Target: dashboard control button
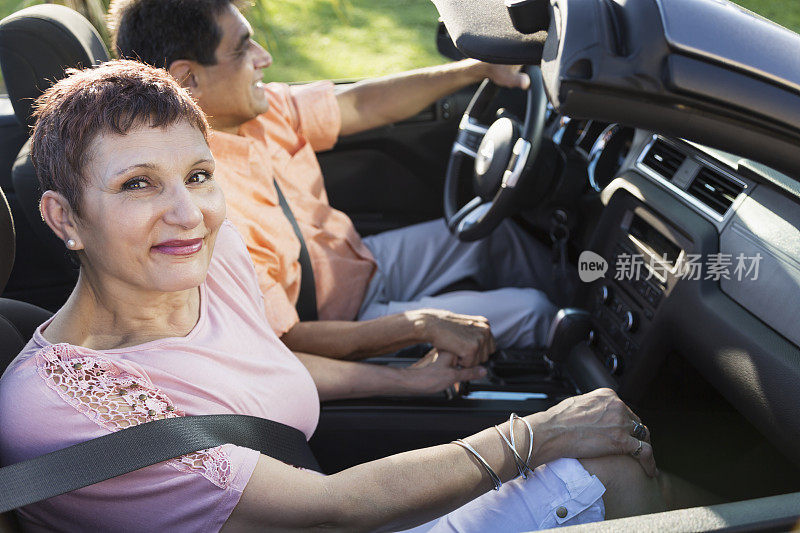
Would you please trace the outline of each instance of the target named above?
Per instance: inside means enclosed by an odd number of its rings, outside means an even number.
[[[634,312],[629,310],[624,313],[623,317],[624,323],[624,327],[626,331],[631,332],[635,331],[638,325],[638,320],[637,322],[636,316]]]
[[[608,369],[611,374],[617,374],[619,369],[619,357],[615,353],[611,353],[606,357],[605,364],[606,368]]]
[[[643,280],[637,280],[635,283],[635,287],[638,294],[642,296],[643,298],[647,299],[647,295],[649,290],[650,290],[649,286],[647,282]]]
[[[599,299],[602,304],[606,304],[610,301],[612,296],[612,292],[610,288],[606,285],[601,285],[598,290],[598,295]]]
[[[659,303],[662,295],[663,294],[661,290],[655,289],[651,287],[648,287],[645,296],[648,302],[655,308]]]

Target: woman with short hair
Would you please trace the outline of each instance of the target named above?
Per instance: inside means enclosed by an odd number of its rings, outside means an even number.
[[[255,272],[242,238],[225,218],[225,204],[206,139],[207,125],[201,110],[166,72],[129,61],[114,61],[96,68],[72,72],[38,99],[31,155],[44,191],[40,207],[45,221],[80,262],[80,279],[66,304],[38,330],[0,380],[0,456],[10,464],[154,419],[203,414],[246,414],[280,421],[311,435],[319,418],[319,400],[380,393],[388,383],[412,393],[441,388],[443,384],[477,376],[478,369],[451,369],[449,355],[430,354],[419,368],[400,371],[291,353],[273,333],[266,320]],[[324,476],[288,465],[252,450],[229,444],[189,454],[26,507],[19,512],[29,529],[191,531],[333,528],[338,530],[521,531],[665,509],[648,433],[637,416],[608,389],[569,399],[546,411],[511,420],[454,443],[403,453]]]

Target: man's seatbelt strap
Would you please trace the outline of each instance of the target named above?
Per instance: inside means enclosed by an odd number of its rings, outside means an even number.
[[[186,454],[230,443],[255,450],[286,463],[312,470],[320,470],[303,433],[297,429],[275,421],[244,415],[201,415],[157,420],[128,428],[28,460],[0,468],[0,513],[72,491]]]
[[[296,308],[300,321],[313,321],[318,319],[316,297],[316,290],[314,276],[309,254],[303,236],[295,218],[276,180],[273,180],[278,197],[280,206],[284,214],[289,221],[299,241],[300,245],[299,261],[301,268],[300,288]]]

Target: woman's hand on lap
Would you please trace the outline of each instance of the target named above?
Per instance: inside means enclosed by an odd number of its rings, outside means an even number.
[[[589,393],[569,398],[545,411],[530,415],[526,418],[533,425],[535,438],[534,457],[535,464],[539,465],[563,457],[568,457],[577,459],[617,455],[634,454],[639,447],[640,440],[632,436],[634,422],[642,422],[611,389],[598,389]],[[657,472],[648,430],[645,439],[641,440],[641,450],[634,456],[649,476],[655,476]]]

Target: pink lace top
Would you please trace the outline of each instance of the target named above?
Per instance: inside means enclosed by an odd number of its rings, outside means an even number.
[[[40,333],[50,322],[43,324],[0,379],[0,457],[4,464],[14,463],[150,420],[197,414],[247,414],[269,418],[296,427],[311,437],[319,417],[319,402],[313,380],[299,360],[279,341],[267,322],[255,272],[242,239],[227,221],[220,230],[206,282],[201,286],[200,320],[187,336],[162,339],[127,348],[99,351],[66,344],[49,344]],[[177,458],[24,508],[20,513],[29,530],[94,531],[219,531],[236,505],[258,459],[259,452],[229,444]]]

